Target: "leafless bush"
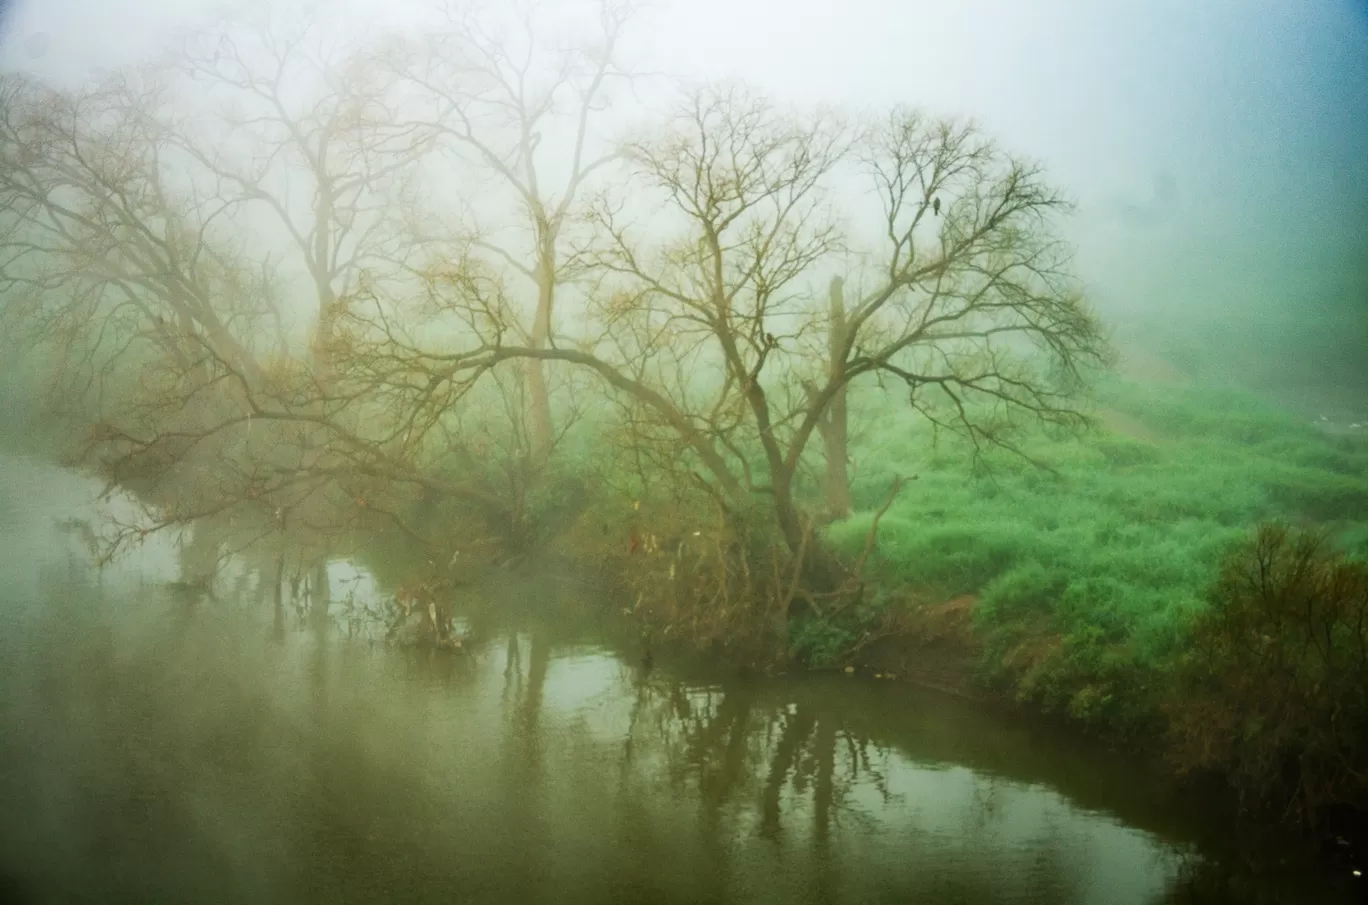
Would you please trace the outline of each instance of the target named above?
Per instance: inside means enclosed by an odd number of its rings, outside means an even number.
[[[1288,818],[1313,827],[1321,817],[1336,810],[1368,808],[1368,566],[1335,550],[1324,533],[1270,522],[1228,558],[1210,596],[1210,609],[1195,624],[1193,650],[1185,660],[1179,695],[1170,703],[1176,758],[1184,770],[1215,770],[1225,773],[1247,807],[1282,809]]]

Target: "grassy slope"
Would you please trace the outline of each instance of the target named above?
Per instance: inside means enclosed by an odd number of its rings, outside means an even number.
[[[1195,388],[1115,383],[1102,391],[1102,430],[1081,441],[1031,437],[1028,453],[1058,470],[1054,475],[1001,455],[990,458],[988,474],[972,474],[963,446],[932,440],[911,418],[882,417],[858,448],[854,489],[860,513],[831,529],[832,540],[851,553],[859,549],[893,473],[919,474],[881,521],[877,565],[881,581],[920,589],[931,599],[976,594],[975,627],[983,644],[985,673],[1046,709],[1122,729],[1144,727],[1153,714],[1167,659],[1183,644],[1189,618],[1199,611],[1221,555],[1260,519],[1275,516],[1332,524],[1343,544],[1368,556],[1368,437],[1333,437],[1239,395]]]

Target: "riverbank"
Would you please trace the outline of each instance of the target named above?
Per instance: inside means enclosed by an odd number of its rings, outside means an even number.
[[[864,439],[853,487],[859,512],[828,530],[832,543],[850,557],[860,555],[876,509],[894,473],[919,474],[881,519],[870,580],[889,589],[911,589],[932,605],[973,596],[972,621],[990,676],[1043,709],[1098,727],[1145,729],[1152,716],[1152,676],[1181,653],[1224,556],[1263,520],[1282,519],[1324,526],[1345,550],[1368,556],[1368,438],[1329,436],[1312,423],[1271,409],[1246,396],[1217,390],[1115,384],[1104,389],[1099,400],[1107,416],[1100,430],[1080,440],[1036,435],[1020,444],[1023,452],[1049,472],[1010,454],[988,454],[975,466],[964,444],[932,440],[889,417]]]
[[[923,684],[983,703],[1022,710],[1113,746],[1144,747],[1157,761],[1172,761],[1169,704],[1224,561],[1261,523],[1271,519],[1324,530],[1332,547],[1360,560],[1368,555],[1368,436],[1327,431],[1318,421],[1278,411],[1246,395],[1207,387],[1119,384],[1104,386],[1099,399],[1100,430],[1082,439],[1033,435],[1020,448],[1047,471],[1010,454],[990,454],[975,462],[970,449],[887,415],[853,444],[855,515],[826,529],[827,541],[851,561],[859,557],[894,475],[917,475],[885,513],[869,560],[867,605],[789,636],[796,659],[812,668]],[[658,550],[637,551],[624,538],[661,524],[660,536],[674,539],[682,526],[624,500],[629,517],[592,532],[594,544],[576,549],[606,572],[632,576],[635,590],[617,605],[635,611],[644,592],[671,586],[675,573]],[[1348,831],[1344,820],[1313,833],[1331,842]],[[706,646],[715,647],[719,626],[708,623]],[[1351,847],[1368,852],[1368,839]]]
[[[791,638],[793,656],[813,667],[842,668],[893,622],[895,633],[930,642],[926,655],[942,665],[926,673],[927,681],[975,694],[965,673],[1030,707],[1100,732],[1147,738],[1159,716],[1162,678],[1185,651],[1225,557],[1267,519],[1321,527],[1349,555],[1368,558],[1368,436],[1333,436],[1311,421],[1273,409],[1246,394],[1167,383],[1113,383],[1098,392],[1098,430],[1080,439],[1037,433],[1024,436],[1016,453],[977,451],[953,438],[931,435],[910,413],[886,412],[852,442],[854,515],[825,528],[825,540],[851,563],[862,557],[876,516],[896,475],[916,476],[884,512],[867,563],[864,603]],[[566,554],[602,571],[636,578],[636,594],[674,593],[679,574],[709,554],[713,517],[625,499],[606,501],[557,541]],[[907,672],[917,658],[891,654],[870,662],[875,671]]]
[[[1309,874],[1328,886],[1351,891],[1364,885],[1351,871],[1363,869],[1368,841],[1342,825],[1306,836],[1269,815],[1241,813],[1237,799],[1219,776],[1177,777],[1170,767],[1162,733],[1143,739],[1113,734],[1055,713],[1046,713],[988,681],[980,664],[982,652],[973,641],[970,599],[930,608],[917,628],[873,642],[842,666],[812,668],[793,663],[782,677],[757,674],[714,652],[704,653],[681,638],[642,635],[640,623],[630,609],[631,598],[619,584],[615,592],[601,571],[569,583],[580,590],[571,596],[541,592],[523,606],[522,615],[544,614],[546,599],[569,600],[561,612],[572,624],[595,627],[589,634],[612,638],[619,655],[646,677],[656,668],[673,675],[707,676],[725,674],[766,685],[777,681],[828,682],[876,692],[888,708],[914,713],[931,693],[943,701],[945,707],[1012,726],[1025,749],[1045,744],[1081,757],[1119,758],[1129,765],[1142,796],[1196,803],[1210,819],[1204,844],[1220,849],[1223,859],[1241,866],[1227,875],[1206,878],[1198,901],[1242,901],[1241,895],[1253,896],[1250,901],[1296,901],[1268,896],[1270,891]],[[561,575],[576,571],[574,563],[543,564],[543,575]],[[544,590],[550,584],[535,571],[518,578]],[[502,618],[517,619],[520,611],[504,612]]]

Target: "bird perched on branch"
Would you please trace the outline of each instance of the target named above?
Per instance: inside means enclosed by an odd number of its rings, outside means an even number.
[[[933,199],[932,208],[933,206],[933,212],[936,216],[940,216],[941,206],[941,200],[937,197]]]

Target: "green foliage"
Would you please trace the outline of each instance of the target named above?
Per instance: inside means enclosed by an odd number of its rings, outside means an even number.
[[[913,519],[911,512],[889,513],[880,523],[878,555],[882,567],[881,575],[885,580],[927,589],[947,598],[977,591],[1036,549],[1030,523],[1009,520],[951,521],[938,514]],[[871,515],[857,516],[831,528],[830,537],[839,548],[854,555],[862,548],[869,530]],[[907,493],[921,490],[921,486],[914,485]]]
[[[861,638],[862,628],[855,620],[847,619],[837,621],[813,618],[801,618],[794,621],[789,630],[790,653],[800,662],[816,668],[828,668],[838,665],[846,654]]]
[[[878,546],[870,564],[879,581],[915,588],[934,599],[976,594],[975,619],[986,674],[1038,706],[1094,724],[1133,729],[1151,726],[1158,709],[1162,675],[1188,642],[1193,622],[1206,608],[1206,591],[1228,548],[1261,520],[1278,517],[1326,522],[1343,548],[1368,552],[1368,444],[1361,439],[1334,437],[1237,394],[1201,389],[1154,389],[1118,384],[1102,388],[1102,422],[1128,425],[1135,437],[1104,427],[1079,441],[1029,434],[1021,450],[1050,471],[1005,452],[989,453],[974,467],[971,447],[904,416],[885,416],[853,452],[859,464],[851,489],[861,512],[829,528],[829,540],[846,555],[857,557],[893,474],[919,474],[881,519]]]
[[[1105,436],[1095,441],[1096,449],[1111,466],[1122,468],[1134,466],[1150,466],[1162,462],[1162,454],[1155,446],[1125,437]]]

